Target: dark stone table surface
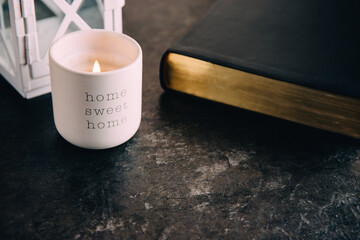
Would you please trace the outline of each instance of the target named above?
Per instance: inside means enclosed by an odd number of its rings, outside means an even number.
[[[310,128],[250,112],[177,94],[164,93],[159,84],[159,64],[162,53],[183,35],[212,4],[213,0],[186,0],[148,1],[132,0],[127,2],[124,11],[124,31],[139,41],[144,53],[143,105],[142,122],[139,130],[131,140],[121,146],[110,149],[97,151],[81,149],[66,142],[57,132],[54,126],[50,94],[30,100],[22,99],[3,78],[0,81],[0,239],[241,239],[360,239],[360,144],[359,140]]]

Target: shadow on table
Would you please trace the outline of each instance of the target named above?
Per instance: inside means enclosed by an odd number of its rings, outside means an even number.
[[[286,164],[291,166],[309,164],[309,167],[313,168],[317,166],[323,168],[329,157],[335,154],[339,155],[339,161],[345,161],[349,160],[360,146],[360,141],[350,137],[324,131],[264,115],[209,101],[173,92],[166,92],[160,96],[160,115],[162,120],[168,123],[169,126],[182,132],[182,136],[190,140],[188,142],[205,143],[211,143],[215,149],[219,149],[223,151],[231,151],[235,149],[244,149],[248,151],[256,152],[257,158],[266,159],[266,164],[270,164],[281,165]]]

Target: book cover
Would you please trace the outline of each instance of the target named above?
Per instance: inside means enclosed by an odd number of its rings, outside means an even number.
[[[178,42],[163,55],[160,68],[160,78],[163,88],[177,91],[303,124],[314,127],[360,138],[360,46],[360,19],[358,15],[359,1],[296,0],[292,1],[282,0],[218,0],[204,17]]]

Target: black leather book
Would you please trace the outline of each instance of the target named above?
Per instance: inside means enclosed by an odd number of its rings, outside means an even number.
[[[360,1],[310,0],[218,0],[204,17],[177,43],[166,52],[161,60],[160,77],[163,88],[177,91],[250,110],[311,126],[360,138]]]

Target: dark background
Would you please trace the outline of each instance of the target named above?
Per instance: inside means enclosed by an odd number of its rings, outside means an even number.
[[[136,135],[125,144],[112,149],[96,151],[77,148],[61,138],[54,127],[50,94],[30,100],[22,99],[4,79],[0,80],[0,239],[225,239],[357,239],[360,232],[360,144],[359,140],[306,127],[254,113],[173,93],[164,93],[159,84],[159,64],[162,53],[182,36],[211,5],[215,0],[179,1],[132,0],[126,2],[124,10],[124,32],[137,40],[143,48],[144,58],[143,103],[142,123]]]

